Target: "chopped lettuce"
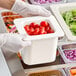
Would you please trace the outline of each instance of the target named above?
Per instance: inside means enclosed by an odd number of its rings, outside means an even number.
[[[64,13],[62,15],[66,23],[69,27],[73,35],[76,35],[76,8],[75,10],[67,11]]]
[[[76,25],[71,25],[70,29],[74,32],[76,32]]]
[[[71,20],[73,17],[72,12],[70,10],[68,13],[67,11],[65,17],[66,19],[65,20],[68,25],[69,25]]]
[[[76,10],[72,10],[73,17],[74,16],[76,16]]]

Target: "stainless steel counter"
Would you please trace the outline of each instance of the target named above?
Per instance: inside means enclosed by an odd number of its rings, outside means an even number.
[[[7,62],[9,68],[13,76],[26,76],[28,73],[33,72],[45,70],[49,70],[53,69],[62,68],[69,67],[76,66],[76,63],[62,64],[60,62],[60,56],[57,57],[55,62],[51,63],[42,64],[36,65],[30,65],[30,66],[23,63],[23,61],[20,61],[20,60],[17,55],[17,54],[7,51],[3,51],[5,58]]]

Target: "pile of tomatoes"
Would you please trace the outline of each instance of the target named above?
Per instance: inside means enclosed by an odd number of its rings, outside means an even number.
[[[38,35],[45,34],[54,33],[54,31],[50,26],[50,24],[46,21],[41,21],[40,24],[38,24],[34,22],[30,23],[29,25],[25,25],[24,28],[28,35]]]

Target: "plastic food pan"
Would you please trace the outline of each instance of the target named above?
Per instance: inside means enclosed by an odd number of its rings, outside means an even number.
[[[37,5],[47,6],[51,4],[55,4],[64,3],[68,1],[66,0],[28,0],[29,3]]]
[[[66,75],[63,69],[56,69],[52,70],[48,70],[42,71],[44,70],[40,71],[35,71],[37,72],[33,71],[35,72],[30,72],[27,74],[25,75],[30,76],[66,76]],[[26,73],[26,72],[25,71],[25,73]]]
[[[66,63],[75,63],[76,61],[75,56],[74,56],[76,52],[76,43],[66,43],[64,44],[63,44],[59,46],[58,45],[58,50],[65,64]],[[74,51],[74,52],[73,53],[73,51]]]
[[[0,9],[0,25],[1,23],[0,28],[1,28],[0,31],[2,33],[8,32],[9,33],[16,33],[17,32],[16,27],[13,22],[14,19],[18,18],[22,18],[23,17],[9,10],[2,9],[1,11]],[[10,25],[11,25],[11,26],[10,27]]]
[[[68,26],[64,20],[62,16],[62,15],[64,12],[76,9],[76,3],[66,3],[68,4],[63,4],[55,5],[51,5],[50,8],[52,12],[56,18],[60,25],[63,30],[64,31],[68,41],[76,41],[76,36],[74,35],[73,35]]]
[[[64,36],[64,32],[62,30],[54,17],[54,16],[51,15],[50,17],[39,17],[41,16],[36,17],[32,17],[19,19],[16,19],[14,22],[16,26],[19,33],[21,34],[25,34],[26,35],[26,39],[24,40],[31,40],[32,44],[33,45],[29,46],[22,50],[21,55],[24,62],[25,63],[29,65],[39,64],[44,63],[52,62],[55,61],[56,55],[56,51],[57,47],[58,37]],[[31,36],[27,34],[24,28],[24,26],[32,22],[39,23],[42,21],[46,21],[50,24],[51,28],[53,28],[55,32],[53,33],[48,34],[38,35]]]

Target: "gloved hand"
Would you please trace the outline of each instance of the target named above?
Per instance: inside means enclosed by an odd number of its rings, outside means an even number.
[[[18,13],[24,17],[33,16],[50,16],[51,15],[50,11],[49,11],[42,7],[37,5],[31,5],[27,3],[24,3],[24,2],[20,0],[16,0],[11,10],[16,12],[17,13]]]
[[[9,51],[15,52],[16,53],[22,49],[23,48],[31,45],[31,41],[26,41],[25,39],[25,35],[20,35],[16,33],[6,33],[4,34],[0,34],[0,47],[4,46],[3,47],[3,48],[8,50]]]

